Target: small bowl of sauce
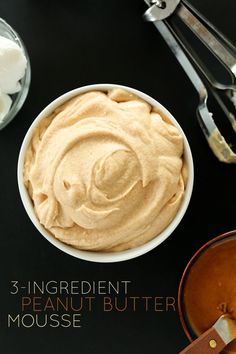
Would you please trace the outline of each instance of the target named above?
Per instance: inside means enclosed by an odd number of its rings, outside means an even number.
[[[201,249],[197,251],[188,264],[183,274],[179,289],[178,302],[180,318],[182,325],[187,336],[191,341],[194,340],[211,327],[222,314],[229,313],[232,317],[236,318],[236,230],[219,236],[205,244]],[[236,353],[236,339],[225,348],[225,353]]]

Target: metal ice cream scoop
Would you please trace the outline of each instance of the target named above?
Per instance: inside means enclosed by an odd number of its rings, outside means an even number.
[[[220,317],[212,327],[193,342],[186,348],[178,354],[216,354],[221,353],[224,348],[231,342],[236,338],[236,321],[226,314]]]
[[[234,131],[236,132],[236,113],[234,112],[236,107],[236,85],[235,81],[236,75],[236,48],[204,17],[190,4],[185,0],[144,0],[149,7],[144,16],[145,20],[153,22],[156,27],[170,48],[185,71],[198,93],[200,101],[197,110],[197,114],[200,125],[207,140],[212,150],[219,160],[228,163],[236,163],[236,155],[231,146],[225,139],[218,128],[207,106],[208,96],[208,91],[205,85],[195,69],[200,70],[207,82],[209,89],[217,100],[225,115],[230,122]],[[226,85],[217,81],[211,72],[193,50],[179,29],[172,20],[176,14],[181,20],[210,51],[230,74],[231,84]],[[220,96],[222,93],[231,106],[231,109]]]

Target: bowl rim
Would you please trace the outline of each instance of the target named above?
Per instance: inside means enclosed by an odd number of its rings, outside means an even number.
[[[222,240],[236,236],[236,228],[235,230],[229,231],[219,235],[210,240],[205,243],[196,251],[187,264],[181,277],[181,278],[178,290],[178,308],[179,318],[185,334],[191,343],[195,339],[191,332],[191,330],[194,334],[194,332],[190,327],[190,326],[187,322],[184,308],[183,299],[184,290],[186,279],[192,267],[200,256],[204,252],[210,247],[214,244],[222,241]]]
[[[182,219],[188,207],[192,194],[194,178],[194,168],[191,150],[187,139],[182,129],[179,124],[169,111],[156,100],[143,92],[127,86],[116,84],[92,84],[76,88],[61,95],[46,106],[33,121],[26,134],[22,143],[18,159],[17,174],[18,186],[22,202],[27,213],[31,221],[41,234],[52,244],[62,251],[77,258],[89,261],[103,263],[111,263],[129,260],[140,256],[152,250],[166,240],[176,228]],[[23,181],[23,171],[25,154],[31,139],[34,128],[38,125],[39,121],[50,114],[57,107],[66,101],[79,94],[94,90],[101,91],[107,91],[113,88],[120,88],[134,94],[143,99],[153,106],[156,107],[168,117],[174,125],[178,128],[182,135],[184,140],[184,150],[185,158],[188,168],[188,179],[186,187],[185,194],[180,207],[175,217],[169,225],[158,235],[151,240],[140,246],[123,251],[115,252],[98,252],[82,250],[77,249],[62,242],[57,239],[46,230],[39,222],[34,212],[33,206]]]
[[[23,51],[27,61],[26,67],[24,75],[20,81],[21,85],[21,87],[20,91],[19,91],[14,94],[15,98],[13,101],[9,111],[0,123],[0,130],[1,130],[7,126],[15,117],[22,107],[26,99],[28,94],[31,81],[31,68],[30,59],[27,50],[23,41],[19,35],[4,19],[0,17],[0,24],[2,24],[6,29],[10,35],[12,42],[13,41],[19,45],[19,46]],[[5,37],[9,39],[11,39],[9,37]]]

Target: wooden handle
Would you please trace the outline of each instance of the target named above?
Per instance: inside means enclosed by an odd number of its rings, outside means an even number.
[[[225,342],[222,339],[218,334],[214,328],[214,326],[207,331],[203,334],[186,348],[178,354],[219,354],[226,346]]]

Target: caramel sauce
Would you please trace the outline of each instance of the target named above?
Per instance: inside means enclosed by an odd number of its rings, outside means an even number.
[[[185,311],[190,325],[197,336],[203,333],[213,325],[222,314],[229,313],[232,317],[236,318],[236,238],[229,237],[210,246],[202,253],[192,266],[186,279],[184,290],[184,301]],[[226,353],[236,353],[236,340],[235,340],[227,346]]]

